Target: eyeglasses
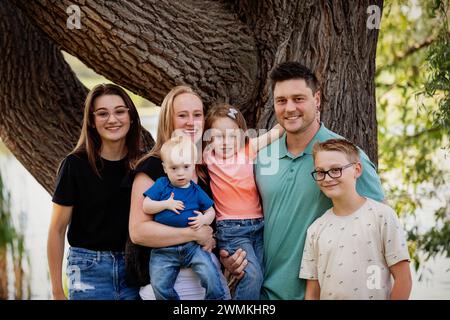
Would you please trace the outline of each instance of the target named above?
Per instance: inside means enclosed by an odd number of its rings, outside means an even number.
[[[315,181],[323,181],[325,178],[327,174],[328,174],[330,178],[335,179],[340,178],[342,175],[342,171],[347,168],[350,167],[356,163],[350,163],[346,165],[345,166],[336,168],[332,168],[326,171],[318,170],[316,170],[310,173]]]
[[[123,120],[127,115],[129,110],[129,108],[125,107],[119,107],[114,110],[112,114],[113,114],[115,118],[119,120]],[[101,109],[103,110],[98,110],[93,112],[93,113],[98,120],[103,121],[107,121],[111,115],[107,110],[105,110]]]

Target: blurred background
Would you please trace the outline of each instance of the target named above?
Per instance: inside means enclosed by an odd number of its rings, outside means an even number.
[[[377,51],[377,64],[376,83],[379,154],[379,170],[389,204],[395,208],[407,232],[410,252],[413,259],[411,265],[414,281],[411,299],[450,299],[450,214],[449,210],[450,188],[450,160],[448,130],[437,129],[443,123],[448,124],[448,114],[442,113],[446,102],[448,111],[449,97],[450,43],[448,2],[433,0],[410,0],[406,1],[387,1],[384,8]],[[52,299],[46,253],[47,230],[49,225],[52,204],[50,196],[0,142],[0,299]],[[129,92],[138,109],[143,126],[155,137],[159,108],[148,101]],[[76,58],[65,53],[66,59],[84,85],[90,89],[96,84],[110,82],[86,67]]]

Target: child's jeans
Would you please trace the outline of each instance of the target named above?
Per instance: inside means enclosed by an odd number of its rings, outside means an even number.
[[[246,252],[246,257],[248,264],[244,270],[245,274],[236,287],[233,300],[260,300],[260,293],[263,281],[263,238],[264,218],[254,219],[222,220],[216,222],[218,244],[219,248],[228,251],[231,256],[234,252],[240,248]]]
[[[67,266],[68,286],[69,300],[139,300],[139,287],[131,287],[126,284],[125,279],[125,257],[123,252],[99,251],[94,251],[82,248],[70,247]]]
[[[209,252],[205,251],[195,242],[189,242],[184,244],[160,248],[153,248],[151,251],[149,267],[150,267],[150,281],[154,291],[157,300],[179,300],[179,296],[174,289],[174,285],[180,269],[180,267],[191,267],[195,273],[199,276],[202,287],[206,289],[205,300],[226,300],[230,299],[229,291],[224,276],[216,266],[212,260]]]

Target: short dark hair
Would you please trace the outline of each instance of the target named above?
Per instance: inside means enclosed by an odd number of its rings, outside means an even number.
[[[295,79],[304,79],[308,87],[312,90],[313,94],[319,89],[319,84],[317,78],[313,72],[309,68],[298,62],[294,61],[288,61],[278,65],[270,72],[271,88],[273,93],[276,83],[278,82]]]

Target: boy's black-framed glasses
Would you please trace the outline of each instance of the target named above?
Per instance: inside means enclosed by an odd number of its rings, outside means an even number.
[[[310,173],[315,181],[320,181],[324,180],[327,174],[328,174],[330,178],[335,179],[340,178],[342,175],[342,171],[347,168],[350,167],[355,164],[354,162],[346,165],[345,166],[336,168],[332,168],[326,171],[318,170],[316,170]]]

